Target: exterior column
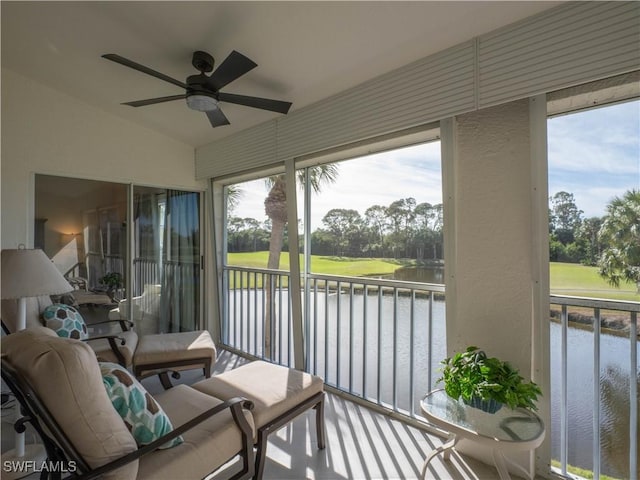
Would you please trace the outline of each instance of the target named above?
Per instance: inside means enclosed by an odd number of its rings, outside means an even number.
[[[473,344],[490,355],[506,360],[519,369],[523,377],[539,382],[538,375],[534,375],[534,340],[541,338],[534,325],[541,321],[540,299],[549,296],[547,279],[540,288],[539,277],[548,271],[548,246],[545,255],[541,253],[544,235],[549,231],[538,232],[541,216],[548,212],[540,212],[540,203],[546,201],[533,191],[541,176],[535,167],[540,151],[532,146],[532,135],[539,136],[539,130],[533,129],[530,100],[524,99],[447,119],[441,122],[445,228],[445,258],[447,337],[448,356]],[[460,448],[492,465],[492,458],[468,443]],[[528,470],[532,467],[532,456],[515,460]],[[548,402],[548,389],[542,401]]]

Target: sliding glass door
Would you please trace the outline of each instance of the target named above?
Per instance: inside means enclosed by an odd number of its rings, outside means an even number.
[[[43,249],[63,275],[79,288],[97,292],[106,292],[108,287],[103,280],[106,274],[119,274],[122,279],[122,287],[125,283],[127,258],[126,239],[127,185],[108,182],[44,175],[35,175],[35,224],[34,247]],[[124,292],[120,287],[111,292],[116,300],[124,298]]]
[[[64,275],[80,288],[93,292],[106,292],[105,275],[119,274],[122,280],[121,287],[112,292],[112,303],[91,313],[101,317],[119,315],[134,321],[136,330],[142,334],[185,331],[201,328],[202,297],[201,286],[201,197],[200,193],[95,181],[36,174],[35,189],[35,246],[43,249]]]
[[[134,315],[138,316],[142,333],[162,333],[194,330],[200,327],[201,307],[200,193],[145,187],[134,187],[133,203],[134,249],[132,286]]]

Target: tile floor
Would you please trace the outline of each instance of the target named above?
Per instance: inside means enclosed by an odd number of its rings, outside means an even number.
[[[270,437],[267,453],[268,458],[264,476],[265,480],[284,480],[319,479],[330,480],[353,479],[419,479],[425,455],[443,442],[443,438],[430,434],[333,394],[328,394],[325,407],[326,433],[326,450],[317,450],[314,411],[309,411]],[[497,471],[493,467],[454,453],[448,463],[438,457],[430,463],[426,478],[448,480],[487,480],[497,478]],[[247,361],[226,351],[221,351],[213,373],[220,373],[243,364]],[[5,410],[2,417],[2,451],[12,448],[13,441],[10,412]],[[178,383],[192,383],[203,378],[201,370],[184,371]],[[155,376],[143,380],[143,384],[151,394],[161,391],[162,387]],[[27,434],[27,442],[33,441],[34,435]]]
[[[286,480],[399,479],[419,479],[424,459],[429,452],[444,442],[443,438],[430,434],[333,394],[327,394],[325,409],[326,435],[326,450],[317,450],[315,431],[315,414],[313,410],[302,415],[269,438],[264,480]],[[454,453],[448,463],[437,457],[432,461],[427,472],[427,479],[456,480],[491,480],[499,477],[494,467]],[[214,371],[214,375],[246,363],[246,360],[226,351],[220,351]],[[200,371],[190,371],[183,374],[179,382],[192,383],[203,378]],[[162,389],[155,377],[143,380],[144,385],[152,394]]]

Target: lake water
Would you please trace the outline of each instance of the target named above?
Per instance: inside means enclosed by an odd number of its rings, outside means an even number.
[[[445,302],[416,298],[412,308],[410,298],[399,296],[395,305],[393,296],[355,294],[319,293],[311,303],[309,325],[309,370],[324,378],[328,384],[399,410],[419,414],[419,399],[437,384],[439,362],[446,354]],[[602,334],[600,348],[601,422],[601,473],[628,479],[630,344],[629,338]],[[592,470],[593,390],[593,334],[585,329],[568,328],[568,370],[569,464]],[[561,370],[560,365],[560,325],[551,322],[551,425],[548,431],[552,440],[552,457],[559,459]],[[231,330],[231,344],[256,354],[261,354],[255,340],[262,338],[261,326]],[[254,318],[261,318],[261,292],[245,292],[235,307],[244,306],[244,315],[251,318],[250,324],[255,326]],[[290,328],[284,328],[276,332],[276,358],[281,363],[289,363],[287,344],[291,345]],[[277,302],[286,319],[286,300]],[[428,348],[429,328],[432,332],[431,352]],[[230,308],[235,304],[230,296]],[[638,379],[637,368],[633,378]],[[236,339],[244,338],[241,344]]]
[[[436,284],[444,284],[444,267],[433,266],[435,267],[404,267],[397,269],[391,276],[387,277],[397,280]]]
[[[631,345],[628,337],[605,334],[600,334],[600,365],[598,382],[600,386],[600,422],[601,472],[620,479],[629,478],[629,405],[630,378],[639,383],[640,363],[631,376],[630,361]],[[568,377],[567,381],[568,399],[568,463],[591,471],[593,467],[592,449],[593,435],[594,377],[594,351],[592,331],[576,328],[569,328],[567,337],[568,363]],[[551,419],[552,457],[560,459],[560,420],[561,382],[560,368],[561,362],[561,325],[551,322]]]

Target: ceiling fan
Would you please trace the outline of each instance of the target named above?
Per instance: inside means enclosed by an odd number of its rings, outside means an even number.
[[[116,54],[106,54],[101,57],[168,82],[184,89],[186,93],[175,95],[122,103],[134,107],[138,107],[182,99],[186,99],[187,106],[192,109],[206,113],[213,128],[230,123],[219,107],[218,102],[232,103],[287,114],[292,104],[289,102],[221,92],[219,90],[257,66],[252,60],[234,50],[229,55],[211,75],[205,74],[213,71],[214,59],[211,55],[203,51],[194,51],[191,64],[201,73],[189,76],[182,82]]]

